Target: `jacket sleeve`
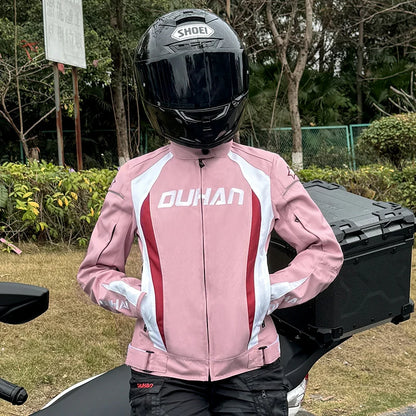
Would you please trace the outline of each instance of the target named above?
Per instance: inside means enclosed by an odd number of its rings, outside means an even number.
[[[281,158],[277,157],[275,161],[271,178],[273,206],[275,218],[275,231],[296,250],[297,254],[287,267],[271,274],[271,301],[269,313],[278,308],[283,308],[306,302],[314,297],[322,291],[336,278],[343,263],[343,253],[330,226],[295,174]]]
[[[124,165],[119,171],[106,196],[99,218],[93,231],[87,253],[79,269],[77,279],[81,287],[90,297],[92,301],[114,312],[119,312],[128,316],[138,317],[140,312],[140,303],[144,295],[141,289],[141,281],[133,277],[127,277],[125,273],[125,264],[134,239],[136,224],[131,197],[130,182],[127,165]]]

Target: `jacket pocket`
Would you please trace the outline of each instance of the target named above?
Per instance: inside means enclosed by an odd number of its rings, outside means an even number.
[[[287,392],[284,390],[269,390],[263,389],[259,390],[253,391],[255,407],[258,415],[265,416],[288,416],[288,411]]]
[[[287,398],[288,386],[279,359],[274,362],[274,363],[264,366],[259,369],[250,371],[241,375],[251,393],[257,414],[263,416],[288,416],[288,407]]]
[[[160,415],[160,393],[164,383],[164,379],[143,373],[132,372],[132,376],[130,382],[129,400],[133,416],[140,416],[147,415],[151,416]]]

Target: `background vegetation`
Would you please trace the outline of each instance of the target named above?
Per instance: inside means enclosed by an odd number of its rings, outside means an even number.
[[[407,160],[416,160],[416,113],[408,113],[406,114],[399,114],[388,117],[384,117],[372,123],[369,128],[365,129],[361,135],[357,146],[357,150],[370,156],[375,156],[388,161],[397,168],[400,169]]]
[[[25,165],[17,163],[7,163],[0,166],[0,234],[14,242],[29,241],[63,243],[85,247],[98,217],[108,188],[116,173],[117,169],[93,169],[80,172],[44,162],[32,162]],[[314,168],[302,170],[298,173],[301,180],[305,182],[316,179],[337,183],[346,187],[349,191],[371,199],[395,202],[416,212],[416,165],[411,163],[399,169],[382,165],[374,165],[363,167],[355,171],[348,169]]]
[[[63,242],[85,247],[99,214],[108,188],[116,173],[116,169],[92,169],[87,171],[79,172],[61,167],[45,162],[39,163],[35,161],[26,165],[15,163],[6,163],[0,166],[0,233],[14,241]]]
[[[133,72],[133,54],[139,38],[149,24],[165,12],[188,6],[209,8],[229,22],[243,39],[251,58],[251,82],[247,115],[241,133],[245,141],[249,136],[256,145],[266,148],[270,141],[269,128],[291,126],[288,98],[290,71],[294,74],[304,40],[304,28],[308,0],[263,0],[166,0],[155,2],[148,0],[112,0],[107,2],[83,0],[87,69],[79,71],[84,164],[85,168],[118,165],[120,153],[130,157],[159,146],[161,142],[151,131],[138,99]],[[301,126],[370,123],[382,115],[414,110],[413,80],[415,53],[416,2],[393,0],[345,0],[334,2],[327,0],[315,0],[312,5],[313,33],[305,51],[307,58],[298,87],[298,102]],[[0,3],[0,145],[2,149],[0,162],[20,160],[19,135],[23,130],[26,148],[39,148],[41,159],[57,162],[54,113],[52,64],[45,60],[41,1],[7,0]],[[71,74],[67,67],[65,73],[60,75],[64,117],[65,160],[67,165],[75,167],[74,130]],[[274,40],[271,23],[275,25],[285,47],[284,61]],[[23,118],[20,122],[16,82],[18,77],[20,82],[21,107]],[[294,22],[288,29],[284,24]]]

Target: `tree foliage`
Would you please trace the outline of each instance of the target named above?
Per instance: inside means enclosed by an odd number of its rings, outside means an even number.
[[[0,230],[1,234],[15,241],[26,240],[73,243],[83,246],[88,240],[101,209],[105,195],[116,173],[114,169],[92,169],[82,173],[46,162],[35,162],[24,164],[7,163],[0,166]]]
[[[9,1],[0,3],[0,95],[2,99],[3,116],[16,132],[31,130],[31,137],[17,135],[22,142],[36,138],[36,133],[42,125],[33,130],[29,129],[47,114],[51,114],[49,125],[53,126],[53,117],[51,109],[54,105],[52,65],[44,59],[44,43],[42,9],[42,2],[26,2],[22,0],[16,0],[17,12],[15,25],[13,3]],[[137,98],[134,85],[132,58],[135,46],[146,27],[159,15],[168,9],[168,1],[161,1],[156,4],[148,0],[120,0],[122,25],[121,30],[114,23],[113,3],[96,0],[83,0],[83,6],[87,69],[79,71],[79,82],[82,108],[84,103],[99,102],[102,107],[109,108],[108,115],[112,118],[117,103],[112,98],[113,94],[102,94],[103,90],[110,89],[114,92],[117,84],[125,103],[134,102]],[[73,115],[72,84],[70,70],[60,76],[61,98],[64,113],[69,117]],[[130,131],[130,127],[138,126],[139,113],[130,109],[127,104],[127,109],[122,109],[127,115],[125,119],[125,129]],[[17,105],[18,101],[16,84],[19,80],[21,85],[21,93],[23,112],[23,123],[28,129],[19,127]],[[87,115],[93,119],[97,113],[97,106],[91,108],[84,108],[82,115]],[[15,55],[18,61],[15,66]],[[114,129],[114,121],[110,126]],[[130,122],[130,116],[135,120]],[[84,121],[83,126],[89,122]],[[18,79],[15,72],[19,74]]]
[[[396,167],[401,168],[405,161],[414,159],[416,156],[416,113],[410,113],[406,114],[400,114],[382,118],[374,122],[360,135],[358,143],[358,149],[363,152],[369,152],[374,153],[383,160],[388,160]]]
[[[126,138],[128,156],[137,156],[141,147],[139,131],[148,132],[148,124],[139,102],[133,74],[133,54],[141,34],[159,16],[170,10],[186,7],[199,7],[208,8],[230,22],[243,40],[250,55],[251,67],[250,97],[242,132],[243,137],[259,146],[268,147],[272,139],[266,130],[272,127],[285,127],[291,124],[289,105],[290,77],[284,76],[285,67],[278,58],[278,53],[267,17],[267,4],[283,40],[288,33],[291,7],[299,3],[298,12],[290,28],[290,38],[286,48],[287,68],[295,70],[304,31],[305,14],[300,2],[244,0],[230,0],[230,11],[228,15],[224,0],[166,0],[155,2],[148,0],[83,0],[87,69],[79,71],[83,140],[89,140],[87,148],[96,140],[90,132],[101,129],[115,130],[115,109],[119,107],[125,116],[120,122]],[[360,121],[367,123],[386,113],[402,112],[405,106],[411,112],[413,108],[405,102],[404,90],[408,95],[412,72],[415,68],[414,39],[416,35],[416,3],[396,0],[345,0],[334,2],[327,0],[313,0],[313,33],[304,71],[299,81],[297,102],[301,126],[316,125],[351,124]],[[29,2],[17,0],[18,68],[28,67],[28,53],[35,58],[30,64],[33,69],[44,67],[42,71],[31,71],[29,76],[20,78],[22,98],[24,127],[27,131],[53,107],[52,67],[43,58],[43,27],[41,1]],[[14,66],[15,31],[12,0],[0,3],[0,53],[3,64]],[[67,71],[60,76],[65,129],[73,129],[72,113],[73,107],[71,74]],[[41,156],[47,154],[41,131],[55,129],[54,115],[52,114],[30,130],[28,138],[40,137],[32,143],[41,148]],[[12,76],[4,101],[14,120],[18,120],[16,109],[17,98],[14,78]],[[0,120],[0,140],[4,150],[17,136],[4,120]],[[116,135],[107,138],[102,153],[113,153],[117,145]],[[120,5],[120,24],[114,26],[114,5]],[[8,70],[0,70],[0,92],[4,90],[4,80]],[[158,146],[157,138],[150,135],[149,149]],[[37,45],[37,52],[24,47],[22,41]],[[397,90],[402,93],[399,103]],[[111,163],[118,164],[117,157]]]

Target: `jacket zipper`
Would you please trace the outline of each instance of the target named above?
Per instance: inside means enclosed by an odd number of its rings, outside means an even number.
[[[210,346],[209,335],[208,314],[208,310],[207,287],[206,277],[205,260],[205,244],[204,223],[203,200],[202,196],[203,194],[203,177],[202,168],[206,167],[203,160],[199,158],[200,176],[200,199],[201,219],[202,241],[202,252],[203,270],[203,274],[205,294],[206,321],[207,346],[207,356],[210,363]],[[209,364],[208,373],[208,378],[210,381],[210,366]]]

